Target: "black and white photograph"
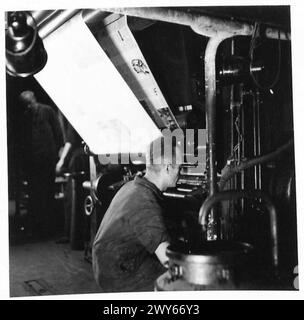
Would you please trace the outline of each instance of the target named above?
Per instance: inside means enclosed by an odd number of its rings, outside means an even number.
[[[181,4],[122,6],[106,6],[100,1],[100,7],[53,8],[47,5],[19,8],[6,6],[3,15],[5,60],[4,75],[4,116],[6,143],[7,181],[4,186],[7,208],[0,219],[7,222],[9,280],[9,298],[97,294],[101,298],[110,293],[141,293],[184,292],[196,293],[238,291],[299,292],[299,210],[300,201],[297,153],[301,147],[294,125],[296,121],[294,87],[302,86],[294,77],[292,11],[296,9],[290,4],[238,5],[193,5]]]

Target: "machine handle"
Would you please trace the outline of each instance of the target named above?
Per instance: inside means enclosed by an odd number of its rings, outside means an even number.
[[[92,197],[90,195],[86,197],[84,201],[84,206],[85,214],[88,216],[90,216],[92,213],[95,207],[94,201]]]

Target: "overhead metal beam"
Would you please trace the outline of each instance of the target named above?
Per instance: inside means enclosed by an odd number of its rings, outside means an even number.
[[[34,18],[37,25],[39,28],[39,26],[44,20],[48,18],[58,10],[40,10],[38,11],[31,11],[31,13],[33,17]]]
[[[105,11],[148,19],[161,21],[171,23],[179,24],[191,27],[196,32],[207,37],[216,37],[220,36],[224,38],[232,37],[238,35],[251,36],[254,30],[254,26],[249,23],[239,22],[235,20],[211,17],[205,14],[199,13],[190,13],[172,8],[142,7],[138,7],[134,8],[103,8],[99,10]],[[272,39],[291,40],[290,33],[289,33],[282,30],[270,27],[267,27],[265,31],[265,37]]]

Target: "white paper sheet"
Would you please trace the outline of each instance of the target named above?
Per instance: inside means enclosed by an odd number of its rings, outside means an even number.
[[[99,45],[82,19],[81,15],[77,15],[45,39],[44,44],[48,54],[48,60],[46,66],[35,77],[88,145],[91,151],[97,154],[120,153],[131,153],[144,152],[147,144],[161,134],[156,126],[144,110],[117,70]]]

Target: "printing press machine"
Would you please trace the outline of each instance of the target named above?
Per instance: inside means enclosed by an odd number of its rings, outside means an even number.
[[[140,107],[159,130],[194,130],[196,138],[191,142],[185,141],[186,146],[190,143],[198,160],[191,163],[185,152],[184,160],[176,187],[165,191],[163,195],[167,204],[166,216],[168,228],[174,240],[167,252],[170,260],[168,272],[154,282],[157,290],[254,289],[293,289],[294,269],[297,265],[297,246],[295,176],[293,141],[293,113],[292,106],[290,28],[288,7],[275,8],[282,20],[276,22],[270,10],[264,9],[264,13],[253,7],[249,10],[226,7],[227,11],[214,7],[164,8],[117,8],[74,10],[58,12],[34,11],[40,35],[46,41],[54,41],[57,32],[64,34],[77,18],[86,25],[85,33],[90,35],[96,40],[105,60],[109,61],[133,93]],[[90,180],[83,183],[86,194],[84,210],[90,221],[90,234],[86,249],[86,257],[90,260],[90,249],[101,220],[111,200],[120,187],[138,175],[144,175],[145,164],[142,160],[127,162],[122,161],[131,157],[127,150],[117,152],[116,157],[110,158],[116,151],[98,152],[105,140],[99,140],[89,135],[89,127],[107,128],[94,119],[95,108],[88,116],[82,109],[83,117],[91,123],[84,124],[76,116],[78,105],[75,109],[67,107],[62,110],[87,143],[86,151],[90,160]],[[48,93],[60,107],[64,102],[56,90]],[[37,79],[44,88],[48,85],[46,76],[37,74]],[[138,109],[134,109],[132,116],[135,126],[137,114]],[[112,109],[103,106],[105,113]],[[95,99],[103,100],[101,94]],[[87,67],[88,61],[81,68]]]

